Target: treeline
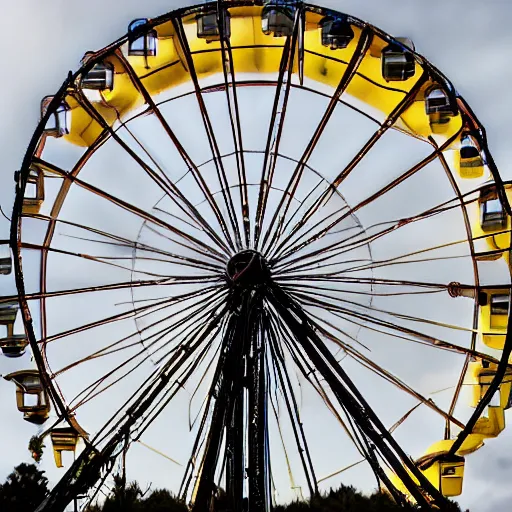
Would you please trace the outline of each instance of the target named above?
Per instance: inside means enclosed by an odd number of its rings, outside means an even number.
[[[365,496],[354,488],[341,485],[339,488],[307,501],[298,501],[275,507],[273,512],[384,512],[415,511],[419,510],[415,505],[409,505],[404,508],[395,504],[387,494],[381,493]],[[165,489],[161,489],[142,491],[136,481],[126,485],[119,479],[115,479],[115,484],[109,495],[102,502],[90,505],[85,512],[188,512],[188,506]],[[16,467],[4,484],[0,484],[0,512],[33,512],[48,493],[48,480],[36,465],[23,463]],[[207,512],[232,512],[227,502],[225,494],[219,490],[213,509]],[[460,506],[451,501],[450,512],[461,512]]]
[[[364,495],[351,486],[341,485],[338,489],[330,491],[307,501],[297,501],[284,505],[276,506],[272,512],[400,512],[418,512],[419,508],[414,505],[398,506],[387,493],[378,492],[368,496]],[[148,493],[147,498],[141,491],[137,483],[133,482],[124,488],[120,485],[116,485],[111,494],[102,505],[95,505],[89,508],[87,512],[187,512],[188,509],[185,504],[165,490],[161,489]],[[220,488],[213,507],[207,512],[232,512],[224,493]],[[460,508],[455,502],[451,502],[449,512],[461,512]],[[243,512],[249,512],[245,508]]]
[[[115,479],[115,484],[109,496],[107,496],[102,504],[96,504],[89,506],[85,512],[189,512],[186,505],[166,489],[159,489],[151,491],[142,492],[139,486],[136,482],[132,482],[127,485],[122,484],[121,480]]]
[[[411,505],[406,508],[397,506],[386,493],[376,493],[370,496],[365,496],[351,487],[342,486],[336,490],[314,498],[308,502],[300,501],[275,507],[273,512],[303,512],[307,511],[322,512],[395,512],[407,510],[416,512],[417,508]],[[86,512],[187,512],[188,509],[185,504],[162,488],[149,493],[147,497],[141,491],[137,483],[133,482],[124,489],[120,486],[116,485],[111,494],[106,499],[102,505],[92,505]],[[220,489],[213,507],[209,512],[232,512],[225,495]],[[457,506],[452,512],[461,512]]]

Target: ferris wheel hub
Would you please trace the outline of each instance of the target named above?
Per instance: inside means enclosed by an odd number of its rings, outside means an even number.
[[[236,286],[240,286],[244,288],[254,288],[264,284],[270,279],[270,271],[267,263],[263,255],[256,251],[250,249],[239,252],[233,256],[228,262],[226,270],[229,281]]]

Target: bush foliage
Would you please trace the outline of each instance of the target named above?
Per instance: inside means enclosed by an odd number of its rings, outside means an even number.
[[[297,501],[275,507],[273,512],[380,512],[417,511],[417,507],[410,505],[404,508],[396,505],[386,493],[376,493],[370,496],[365,496],[354,488],[342,485],[337,489],[315,497],[306,502]],[[136,481],[125,485],[120,478],[116,478],[114,487],[103,502],[90,505],[85,512],[188,512],[188,507],[166,489],[159,489],[143,492]],[[0,512],[33,512],[48,494],[48,480],[36,465],[23,463],[16,467],[4,484],[0,484]],[[214,505],[210,512],[232,512],[227,503],[225,493],[220,489]],[[460,508],[456,503],[452,503],[451,512],[460,512]]]

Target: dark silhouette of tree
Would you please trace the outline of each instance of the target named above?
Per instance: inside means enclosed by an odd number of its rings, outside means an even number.
[[[41,503],[48,493],[48,480],[44,475],[44,471],[40,471],[35,464],[30,464],[22,463],[16,467],[12,473],[8,476],[5,483],[0,485],[0,511],[11,512],[33,512],[37,506]]]
[[[387,493],[381,492],[374,493],[370,496],[366,496],[356,490],[354,487],[341,485],[338,489],[330,491],[319,496],[316,496],[307,502],[302,502],[296,501],[286,505],[275,507],[274,512],[302,512],[306,511],[315,512],[391,512],[408,511],[410,512],[419,510],[417,506],[410,504],[404,507],[397,505]],[[450,512],[461,512],[459,506],[454,502],[450,502],[449,508]]]
[[[312,498],[308,501],[298,501],[275,507],[272,512],[381,512],[418,511],[418,507],[411,505],[404,507],[397,506],[388,494],[379,492],[369,496],[364,495],[351,486],[341,485],[339,488]],[[89,506],[85,512],[188,512],[186,504],[165,489],[158,489],[143,493],[137,482],[125,483],[124,479],[114,476],[114,485],[103,504],[96,503]],[[48,480],[35,464],[22,463],[8,476],[5,483],[0,485],[0,512],[33,512],[48,494]],[[232,512],[224,489],[218,488],[212,510],[204,512]],[[452,512],[462,512],[457,503],[451,501],[448,510]]]
[[[366,496],[357,491],[355,488],[341,485],[338,489],[330,491],[322,495],[314,497],[309,502],[304,502],[296,501],[287,505],[275,507],[275,512],[301,512],[305,511],[324,512],[385,512],[412,511],[417,509],[412,505],[405,508],[398,506],[386,493],[376,493],[370,496]]]
[[[156,489],[148,497],[141,502],[142,509],[143,511],[160,512],[187,512],[188,510],[187,506],[181,501],[177,497],[173,496],[170,492],[164,489]]]
[[[132,482],[126,485],[121,478],[114,477],[114,487],[102,505],[96,504],[90,505],[85,512],[181,512],[188,512],[188,509],[184,503],[165,489],[157,489],[153,491],[146,497],[144,495],[137,482]]]
[[[387,493],[377,492],[370,496],[365,496],[353,487],[341,485],[338,489],[327,492],[308,501],[296,501],[288,504],[275,507],[272,512],[405,512],[419,512],[419,508],[411,504],[402,507],[397,505]],[[97,506],[89,508],[86,512],[184,512],[188,510],[184,503],[164,489],[155,490],[144,498],[137,483],[132,482],[125,490],[125,494],[122,498],[122,491],[117,485],[102,507]],[[232,512],[225,492],[219,488],[212,509],[204,512]],[[450,502],[448,510],[452,512],[462,512],[456,502]]]
[[[121,478],[114,477],[115,485],[110,494],[106,499],[101,512],[141,512],[144,510],[141,506],[141,500],[142,492],[137,482],[132,482],[126,485]]]

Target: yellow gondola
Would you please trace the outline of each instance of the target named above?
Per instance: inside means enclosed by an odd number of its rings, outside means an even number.
[[[433,133],[436,134],[445,134],[449,129],[451,119],[456,116],[452,102],[448,93],[442,88],[438,86],[434,86],[427,91],[425,98],[425,107],[426,113],[429,117],[429,123]]]
[[[0,339],[0,347],[3,354],[7,357],[20,357],[25,351],[28,342],[25,334],[18,335],[14,333],[14,326],[19,308],[19,304],[16,302],[9,302],[0,304],[0,324],[6,327],[6,336]]]
[[[507,328],[509,310],[510,294],[510,289],[503,289],[493,288],[491,289],[484,289],[479,292],[478,300],[479,304],[479,330],[481,333],[483,342],[489,347],[494,349],[503,350]]]
[[[43,423],[48,419],[50,408],[49,396],[43,386],[41,380],[38,370],[21,370],[4,376],[5,380],[12,381],[16,384],[16,401],[18,410],[24,413],[24,420],[38,425]]]
[[[446,454],[440,455],[432,462],[433,458],[437,455],[434,453],[426,455],[416,462],[418,466],[431,483],[446,497],[452,497],[460,495],[462,492],[465,463],[465,458],[457,455],[450,456]]]
[[[2,252],[0,256],[0,275],[9,275],[12,270],[12,258],[7,245],[3,245],[5,246],[0,246],[0,249]],[[2,247],[6,248],[6,250],[3,250]]]
[[[28,342],[27,338],[25,334],[14,334],[11,329],[10,333],[8,330],[7,336],[0,339],[0,347],[4,356],[12,358],[22,356],[25,352]]]
[[[430,446],[423,456],[414,461],[416,465],[426,477],[432,485],[436,487],[446,497],[459,496],[462,492],[465,464],[465,456],[476,451],[482,447],[485,436],[473,433],[468,436],[454,455],[449,455],[450,450],[454,443],[454,440],[442,440],[437,442]],[[408,496],[408,492],[402,481],[394,474],[390,475],[393,484],[400,490]]]
[[[73,427],[62,427],[58,428],[54,428],[50,433],[50,436],[52,443],[54,457],[56,465],[59,468],[63,467],[62,458],[62,452],[64,451],[75,452],[79,438],[78,432]]]
[[[460,148],[454,152],[454,158],[455,168],[461,178],[466,179],[481,178],[484,174],[484,161],[476,140],[471,134],[462,134],[460,142]]]
[[[238,73],[278,73],[285,36],[294,24],[294,5],[234,6],[226,9],[224,29],[229,35],[233,65]],[[413,43],[404,39],[391,44],[376,35],[369,49],[347,89],[348,94],[389,115],[421,76],[421,66],[407,49]],[[157,94],[190,80],[190,71],[174,25],[171,20],[150,28],[146,19],[136,20],[130,25],[128,40],[121,52],[149,94]],[[303,69],[305,77],[332,87],[337,87],[360,38],[361,29],[344,19],[328,18],[308,9],[305,13],[303,41]],[[133,82],[123,60],[113,55],[108,55],[81,79],[82,89],[101,89],[98,99],[91,104],[110,126],[118,119],[143,103],[142,95]],[[448,93],[438,84],[429,80],[397,121],[397,125],[417,136],[424,137],[435,134],[451,137],[462,127],[461,115],[453,105]],[[199,80],[224,71],[219,38],[217,13],[213,11],[196,15],[187,15],[181,20],[194,66],[194,70]],[[53,130],[49,127],[49,133],[64,135],[71,143],[90,146],[102,130],[70,94],[54,114]],[[389,80],[400,81],[400,88],[389,87]],[[294,56],[293,71],[298,72],[299,58]],[[91,73],[98,75],[96,82]]]
[[[506,372],[505,377],[501,382],[499,387],[488,407],[486,416],[479,418],[472,432],[481,434],[487,437],[496,437],[505,429],[505,416],[504,411],[510,407],[512,385],[512,370],[508,369]],[[476,407],[487,391],[496,374],[497,368],[496,364],[485,361],[478,361],[470,364],[470,372],[474,383],[473,390],[472,405]]]
[[[22,205],[22,212],[25,214],[38,214],[44,201],[45,196],[44,181],[44,174],[42,170],[35,167],[30,167],[29,173]]]
[[[473,217],[471,222],[473,237],[477,243],[484,241],[488,249],[485,253],[478,256],[480,259],[491,260],[498,259],[504,255],[508,262],[508,256],[507,251],[510,247],[510,218],[507,214],[499,196],[498,190],[495,184],[491,182],[482,187],[479,194],[478,203],[478,209]]]
[[[64,101],[60,101],[57,106],[52,112],[45,126],[44,131],[46,135],[56,137],[61,137],[70,133],[71,125],[70,106]],[[50,105],[54,98],[53,96],[45,96],[41,102],[41,118],[45,116]]]
[[[470,364],[470,372],[475,385],[473,389],[472,406],[476,407],[485,394],[497,371],[497,364],[486,361],[477,361]],[[505,410],[512,406],[511,398],[512,400],[512,369],[508,368],[495,396],[490,405],[492,407],[499,407]]]

